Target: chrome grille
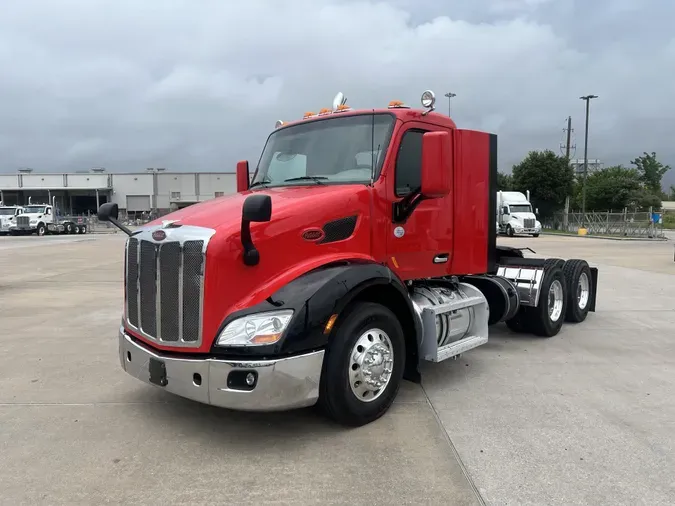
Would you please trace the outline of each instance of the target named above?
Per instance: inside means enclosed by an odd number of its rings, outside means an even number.
[[[527,228],[534,228],[535,224],[535,220],[530,218],[531,219],[524,219],[524,227]]]
[[[201,324],[202,320],[205,255],[207,243],[215,231],[198,227],[176,226],[169,229],[163,229],[166,233],[166,239],[158,242],[152,239],[151,229],[128,238],[125,262],[127,324],[148,339],[177,346],[197,346],[201,341]]]
[[[30,217],[26,216],[17,216],[16,220],[17,226],[29,226],[30,222]]]

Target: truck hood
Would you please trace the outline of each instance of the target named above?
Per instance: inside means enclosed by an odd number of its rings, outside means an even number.
[[[221,197],[213,199],[181,209],[150,222],[147,226],[156,226],[167,220],[175,220],[184,225],[191,225],[215,229],[218,234],[232,232],[240,230],[243,204],[248,196],[254,194],[262,194],[269,195],[272,200],[272,222],[300,213],[310,212],[314,213],[318,211],[319,206],[329,206],[333,202],[343,201],[347,204],[367,188],[363,185],[317,185],[315,186],[295,186],[253,190]],[[262,224],[255,223],[251,224],[252,230],[259,228]]]
[[[534,213],[526,212],[518,212],[510,214],[511,218],[514,218],[521,222],[525,219],[534,219],[536,222],[536,216]]]
[[[353,260],[372,261],[370,226],[371,187],[362,184],[299,186],[255,190],[213,199],[172,213],[148,224],[148,228],[162,224],[162,221],[175,220],[184,226],[206,227],[216,231],[207,245],[204,278],[204,293],[202,322],[203,342],[194,352],[208,352],[224,318],[233,312],[256,304],[266,299],[287,283],[309,271],[332,262]],[[241,240],[241,217],[244,200],[251,194],[268,194],[272,200],[271,222],[251,223],[252,241],[259,253],[260,259],[258,265],[248,266],[244,264]],[[335,222],[330,236],[321,231],[328,222]],[[171,231],[174,237],[180,237],[181,227]],[[304,235],[311,228],[312,235]],[[173,349],[167,344],[163,349]]]

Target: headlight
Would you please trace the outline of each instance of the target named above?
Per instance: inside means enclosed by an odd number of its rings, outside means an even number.
[[[30,224],[36,224],[37,222],[37,220],[30,220]]]
[[[282,310],[269,312],[253,314],[241,317],[229,323],[218,336],[216,345],[233,347],[238,346],[257,346],[273,344],[278,342],[289,323],[293,314],[293,310]]]

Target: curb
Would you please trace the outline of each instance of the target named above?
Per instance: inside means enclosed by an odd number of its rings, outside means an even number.
[[[628,237],[616,237],[598,236],[588,235],[582,236],[574,234],[569,233],[563,233],[541,232],[542,235],[553,236],[572,237],[576,237],[580,238],[602,240],[623,241],[646,242],[667,242],[671,239],[666,238]]]

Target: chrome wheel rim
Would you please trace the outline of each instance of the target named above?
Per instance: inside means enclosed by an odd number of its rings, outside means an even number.
[[[548,309],[549,317],[552,322],[557,322],[562,314],[563,302],[563,288],[561,282],[556,279],[551,284],[548,295]]]
[[[583,310],[586,306],[588,304],[590,292],[590,283],[587,274],[583,271],[579,277],[577,288],[577,297],[578,307]]]
[[[390,382],[394,363],[394,357],[392,343],[387,333],[380,329],[374,328],[363,333],[357,340],[350,354],[348,374],[351,390],[357,399],[363,402],[371,402],[380,397]]]

